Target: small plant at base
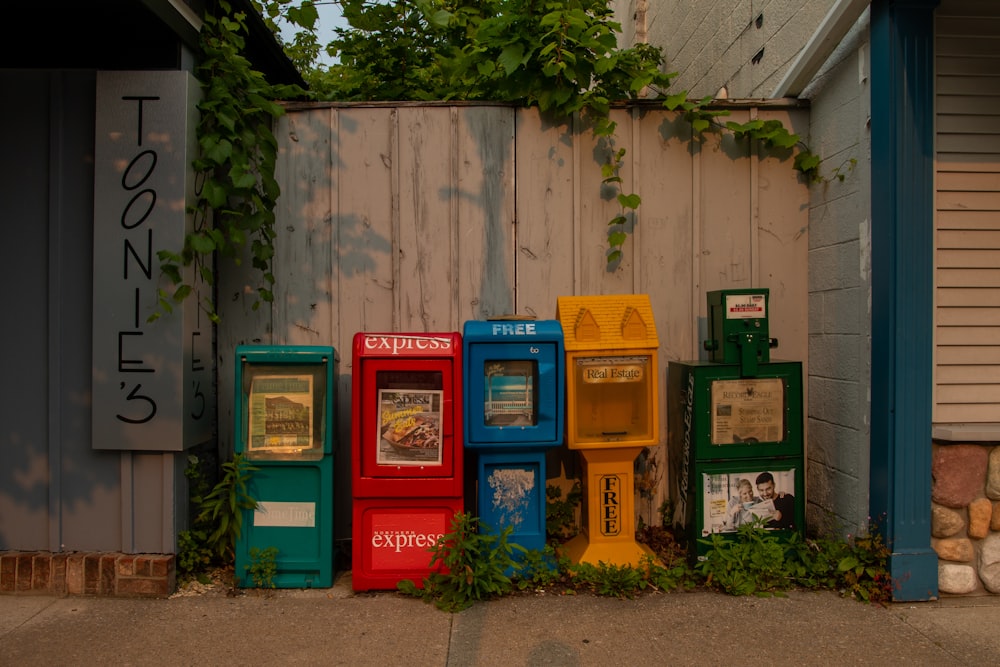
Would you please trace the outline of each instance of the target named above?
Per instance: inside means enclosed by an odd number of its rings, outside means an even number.
[[[877,523],[871,521],[866,534],[849,537],[845,553],[837,565],[837,571],[840,576],[840,582],[845,594],[865,602],[887,602],[892,600],[894,585],[887,567],[888,558],[891,554],[891,548],[885,543]]]
[[[250,564],[244,566],[255,586],[259,588],[275,588],[274,577],[277,573],[277,559],[278,551],[277,547],[272,546],[262,549],[252,546],[249,551]]]
[[[759,519],[740,526],[734,539],[727,539],[718,534],[712,534],[709,539],[700,539],[700,543],[710,546],[704,560],[697,565],[697,571],[704,577],[707,585],[717,587],[733,595],[752,595],[771,594],[789,588],[790,576],[785,566],[784,549],[778,537],[764,528],[764,519]]]
[[[570,561],[566,556],[557,554],[556,550],[550,545],[546,545],[542,550],[527,550],[521,560],[519,575],[513,580],[518,590],[540,589],[565,583],[565,574],[570,566]]]
[[[252,472],[259,470],[245,459],[242,454],[236,454],[232,460],[222,465],[223,476],[206,496],[192,499],[201,507],[196,521],[213,527],[206,539],[206,545],[217,556],[231,561],[235,553],[235,545],[241,534],[242,528],[243,511],[257,509],[257,501],[249,494],[249,480]]]
[[[581,484],[576,480],[564,500],[561,488],[555,485],[547,485],[546,490],[547,501],[546,510],[546,534],[549,539],[563,540],[576,535],[578,531],[575,522],[576,511],[582,496]]]
[[[643,570],[635,568],[630,565],[621,565],[609,564],[602,561],[596,565],[584,562],[570,566],[570,577],[575,585],[586,589],[600,596],[627,599],[631,599],[647,587],[649,583]]]
[[[499,533],[488,531],[479,533],[479,519],[468,513],[458,513],[453,518],[450,532],[443,536],[432,549],[431,567],[442,566],[442,571],[432,573],[423,580],[423,589],[418,588],[411,580],[400,581],[397,587],[401,592],[422,598],[426,602],[432,602],[443,611],[456,612],[468,608],[473,602],[501,596],[514,590],[511,579],[506,572],[518,572],[519,566],[513,556],[514,550],[525,551],[523,547],[507,542],[513,527],[508,526]]]
[[[202,471],[199,458],[194,455],[188,455],[188,464],[184,472],[189,488],[191,529],[178,532],[176,568],[181,581],[192,577],[203,578],[198,574],[212,564],[214,553],[207,545],[207,538],[212,528],[205,520],[198,521],[199,512],[198,501],[209,489],[209,484]]]
[[[176,562],[177,571],[181,579],[186,580],[190,577],[201,579],[198,573],[212,564],[214,552],[206,546],[207,535],[204,531],[196,530],[186,530],[178,532],[178,550]]]

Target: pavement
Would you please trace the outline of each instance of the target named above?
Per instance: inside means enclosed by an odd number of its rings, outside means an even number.
[[[632,600],[538,592],[513,595],[475,605],[457,614],[446,613],[423,601],[391,591],[354,594],[348,572],[340,575],[331,589],[177,595],[169,599],[135,599],[25,595],[0,595],[0,666],[112,665],[119,666],[227,665],[474,666],[722,665],[740,667],[761,661],[789,665],[994,665],[1000,663],[1000,596],[951,598],[931,602],[897,603],[885,607],[860,603],[829,592],[793,591],[785,597],[736,597],[709,591],[646,593]]]

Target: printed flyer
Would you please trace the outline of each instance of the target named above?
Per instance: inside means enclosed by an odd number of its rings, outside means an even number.
[[[443,390],[379,389],[379,435],[377,465],[413,465],[442,464],[442,422]]]
[[[253,378],[249,398],[249,451],[298,451],[313,447],[313,377],[309,375],[293,375],[283,376],[268,375]]]
[[[741,525],[761,520],[766,529],[795,529],[795,469],[781,471],[751,470],[734,473],[703,474],[703,484],[702,495],[704,511],[701,535],[736,532]]]

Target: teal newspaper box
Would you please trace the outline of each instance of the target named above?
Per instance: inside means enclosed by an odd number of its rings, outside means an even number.
[[[242,530],[236,546],[235,579],[239,587],[328,588],[333,585],[334,568],[333,535],[333,445],[337,357],[332,346],[240,346],[236,348],[235,413],[235,449],[252,467],[248,481],[249,493],[257,502],[257,508],[244,511]]]

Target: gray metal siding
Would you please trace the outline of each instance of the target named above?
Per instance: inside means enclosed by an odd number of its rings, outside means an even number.
[[[133,466],[128,453],[94,451],[91,446],[90,410],[91,366],[94,105],[95,73],[83,71],[5,71],[0,71],[0,87],[17,93],[16,103],[5,106],[5,148],[0,159],[0,218],[7,241],[7,266],[14,306],[0,337],[9,382],[0,411],[0,549],[59,551],[116,551],[165,553],[174,551],[177,516],[173,509],[175,491],[177,456],[160,454]],[[133,498],[128,489],[140,490]]]

